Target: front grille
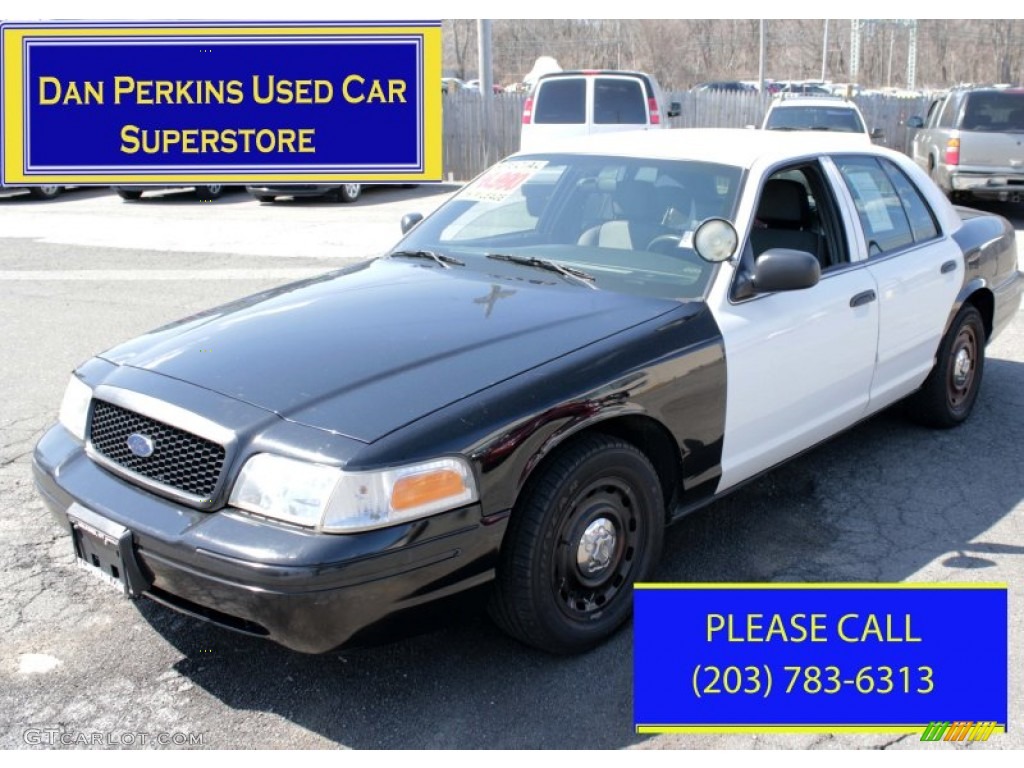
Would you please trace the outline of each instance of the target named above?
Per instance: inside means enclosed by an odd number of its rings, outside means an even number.
[[[171,488],[203,498],[210,498],[213,494],[224,466],[225,450],[223,446],[161,422],[101,400],[94,400],[89,437],[95,450],[115,464]],[[128,447],[127,440],[132,433],[147,436],[153,443],[153,453],[147,457],[139,457]]]

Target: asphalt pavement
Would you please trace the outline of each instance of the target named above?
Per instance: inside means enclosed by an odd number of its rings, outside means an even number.
[[[310,657],[187,618],[146,601],[128,602],[75,567],[70,543],[35,493],[30,474],[31,447],[55,417],[68,374],[79,362],[118,342],[201,309],[378,254],[397,239],[402,213],[432,210],[453,188],[371,189],[354,205],[305,201],[260,205],[240,193],[204,204],[179,191],[129,205],[106,190],[74,190],[52,203],[0,198],[0,541],[0,748],[66,747],[350,748],[551,748],[922,747],[916,736],[638,735],[632,729],[632,646],[629,629],[588,655],[561,659],[535,652],[503,636],[472,603],[438,630],[378,647]],[[670,528],[658,579],[671,582],[996,581],[1010,584],[1010,731],[969,749],[1024,748],[1024,461],[1024,320],[1019,317],[989,349],[983,389],[971,421],[953,431],[935,432],[913,425],[893,408]],[[990,207],[1014,219],[1021,240],[1024,207]],[[956,607],[969,622],[970,607]]]

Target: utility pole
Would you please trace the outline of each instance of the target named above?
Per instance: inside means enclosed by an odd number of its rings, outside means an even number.
[[[494,143],[492,129],[493,76],[491,38],[491,21],[481,19],[477,21],[478,31],[478,66],[482,116],[483,138],[483,151],[485,166],[489,166],[498,159],[491,156]]]
[[[827,78],[828,43],[829,20],[825,18],[824,23],[823,46],[822,60],[821,81],[825,82]]]
[[[849,67],[850,71],[849,78],[852,83],[857,83],[861,49],[861,21],[858,19],[851,19],[851,42],[850,63]]]
[[[478,20],[478,65],[481,93],[488,98],[493,94],[493,73],[491,39],[491,20]]]
[[[765,85],[765,20],[761,18],[759,26],[760,32],[759,55],[759,91],[763,101],[766,92]]]

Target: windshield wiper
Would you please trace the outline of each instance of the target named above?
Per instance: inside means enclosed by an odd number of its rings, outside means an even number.
[[[495,253],[489,253],[486,258],[505,261],[525,266],[533,267],[558,273],[564,277],[575,279],[590,288],[597,290],[593,284],[594,276],[575,268],[566,266],[553,261],[536,257],[511,254]]]
[[[388,256],[395,257],[422,258],[432,260],[447,269],[452,265],[465,266],[463,261],[447,255],[428,250],[403,250],[393,252]]]

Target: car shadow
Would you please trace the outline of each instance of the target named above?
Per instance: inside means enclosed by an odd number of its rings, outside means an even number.
[[[912,425],[895,406],[682,521],[668,530],[664,557],[655,579],[668,582],[898,582],[910,580],[989,581],[1007,559],[1024,555],[1024,546],[999,540],[989,531],[1019,506],[1024,494],[1019,447],[1024,435],[1024,363],[991,357],[987,362],[984,386],[971,420],[955,430],[933,431]],[[182,655],[174,669],[233,709],[274,713],[337,744],[355,748],[620,748],[646,741],[632,729],[632,642],[629,628],[589,654],[557,658],[531,650],[502,635],[477,609],[459,614],[443,629],[379,647],[308,656],[182,617],[142,600],[141,613]]]
[[[230,186],[225,188],[217,198],[208,200],[199,198],[193,189],[189,187],[178,189],[155,189],[151,191],[144,191],[139,198],[131,200],[121,200],[125,205],[174,206],[216,206],[229,205],[247,201],[251,199],[246,193],[243,186]]]

